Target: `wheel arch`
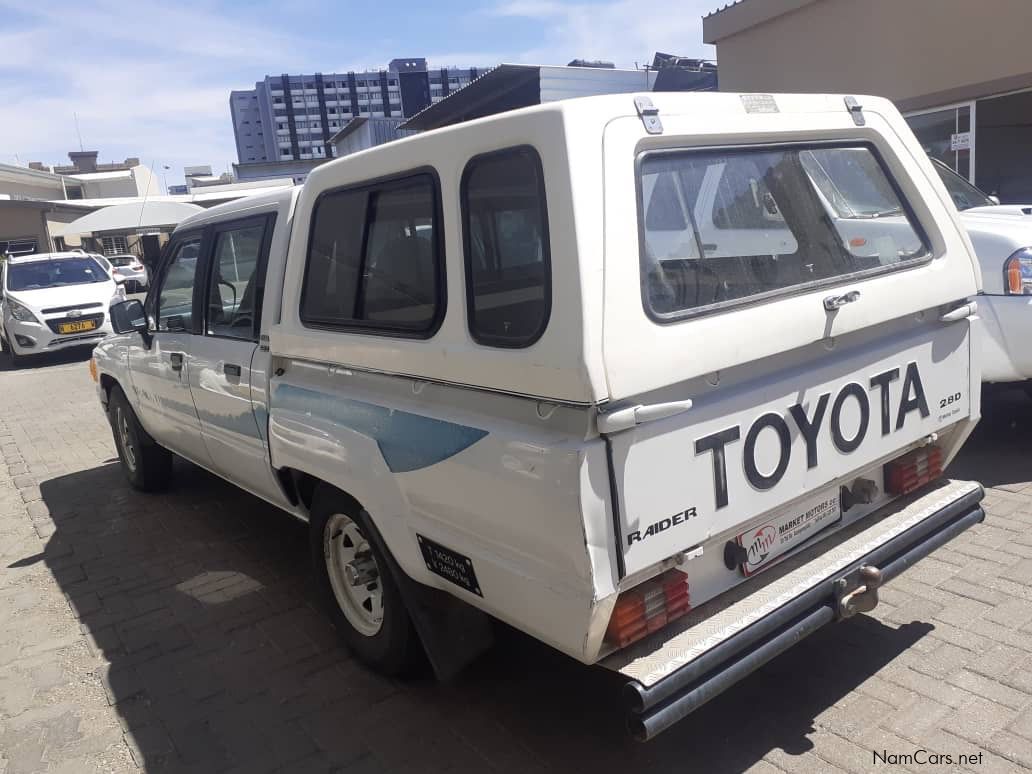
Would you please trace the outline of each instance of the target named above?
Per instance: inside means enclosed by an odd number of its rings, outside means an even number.
[[[310,499],[301,501],[309,510],[317,492],[322,488],[332,491],[346,502],[371,542],[375,543],[385,560],[434,672],[440,680],[450,680],[466,666],[493,645],[494,635],[491,620],[487,614],[440,589],[425,585],[409,575],[397,560],[375,519],[355,496],[332,483],[306,472],[294,469],[286,469],[299,488],[297,497]],[[310,494],[301,494],[305,488]]]
[[[275,473],[289,502],[293,505],[302,505],[306,511],[310,512],[312,507],[316,491],[321,487],[326,487],[332,489],[340,495],[348,500],[355,513],[365,509],[361,502],[352,494],[339,486],[317,475],[301,469],[292,467],[282,467],[276,469]]]
[[[107,409],[111,394],[112,389],[117,386],[125,392],[125,388],[121,385],[115,377],[105,372],[100,372],[98,380],[102,390],[102,398],[105,410]]]

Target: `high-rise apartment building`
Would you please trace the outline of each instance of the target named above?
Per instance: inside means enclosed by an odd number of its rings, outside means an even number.
[[[240,164],[281,161],[320,160],[331,156],[330,139],[353,117],[410,117],[475,79],[485,68],[428,68],[425,58],[393,59],[386,69],[345,73],[267,76],[251,90],[231,91],[230,107]]]

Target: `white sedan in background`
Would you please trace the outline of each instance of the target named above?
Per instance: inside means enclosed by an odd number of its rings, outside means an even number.
[[[125,282],[128,290],[135,292],[146,289],[148,282],[148,273],[142,261],[138,256],[130,254],[107,255],[107,259],[111,265],[113,274]]]
[[[22,356],[79,346],[91,346],[111,332],[109,308],[112,303],[124,300],[125,292],[120,280],[110,275],[94,257],[88,254],[67,252],[28,255],[9,258],[3,266],[2,289],[0,296],[0,341],[12,362],[17,363]]]

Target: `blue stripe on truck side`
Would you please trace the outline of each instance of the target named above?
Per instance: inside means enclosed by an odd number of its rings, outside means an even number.
[[[352,399],[343,398],[291,385],[276,385],[271,405],[292,412],[316,416],[348,428],[375,440],[389,469],[396,473],[418,470],[440,462],[462,451],[487,435],[487,431]]]

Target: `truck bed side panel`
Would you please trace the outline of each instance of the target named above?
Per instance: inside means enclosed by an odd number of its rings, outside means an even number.
[[[585,658],[585,633],[592,617],[597,574],[605,588],[612,589],[614,580],[609,566],[612,526],[604,449],[601,440],[584,441],[588,410],[561,406],[540,412],[535,401],[296,361],[277,361],[285,373],[271,380],[270,443],[274,467],[296,469],[328,482],[354,497],[369,513],[401,567],[412,579],[444,590],[520,628],[576,658]],[[447,561],[469,559],[475,584],[455,583],[439,571],[431,571],[420,539],[444,550]]]

